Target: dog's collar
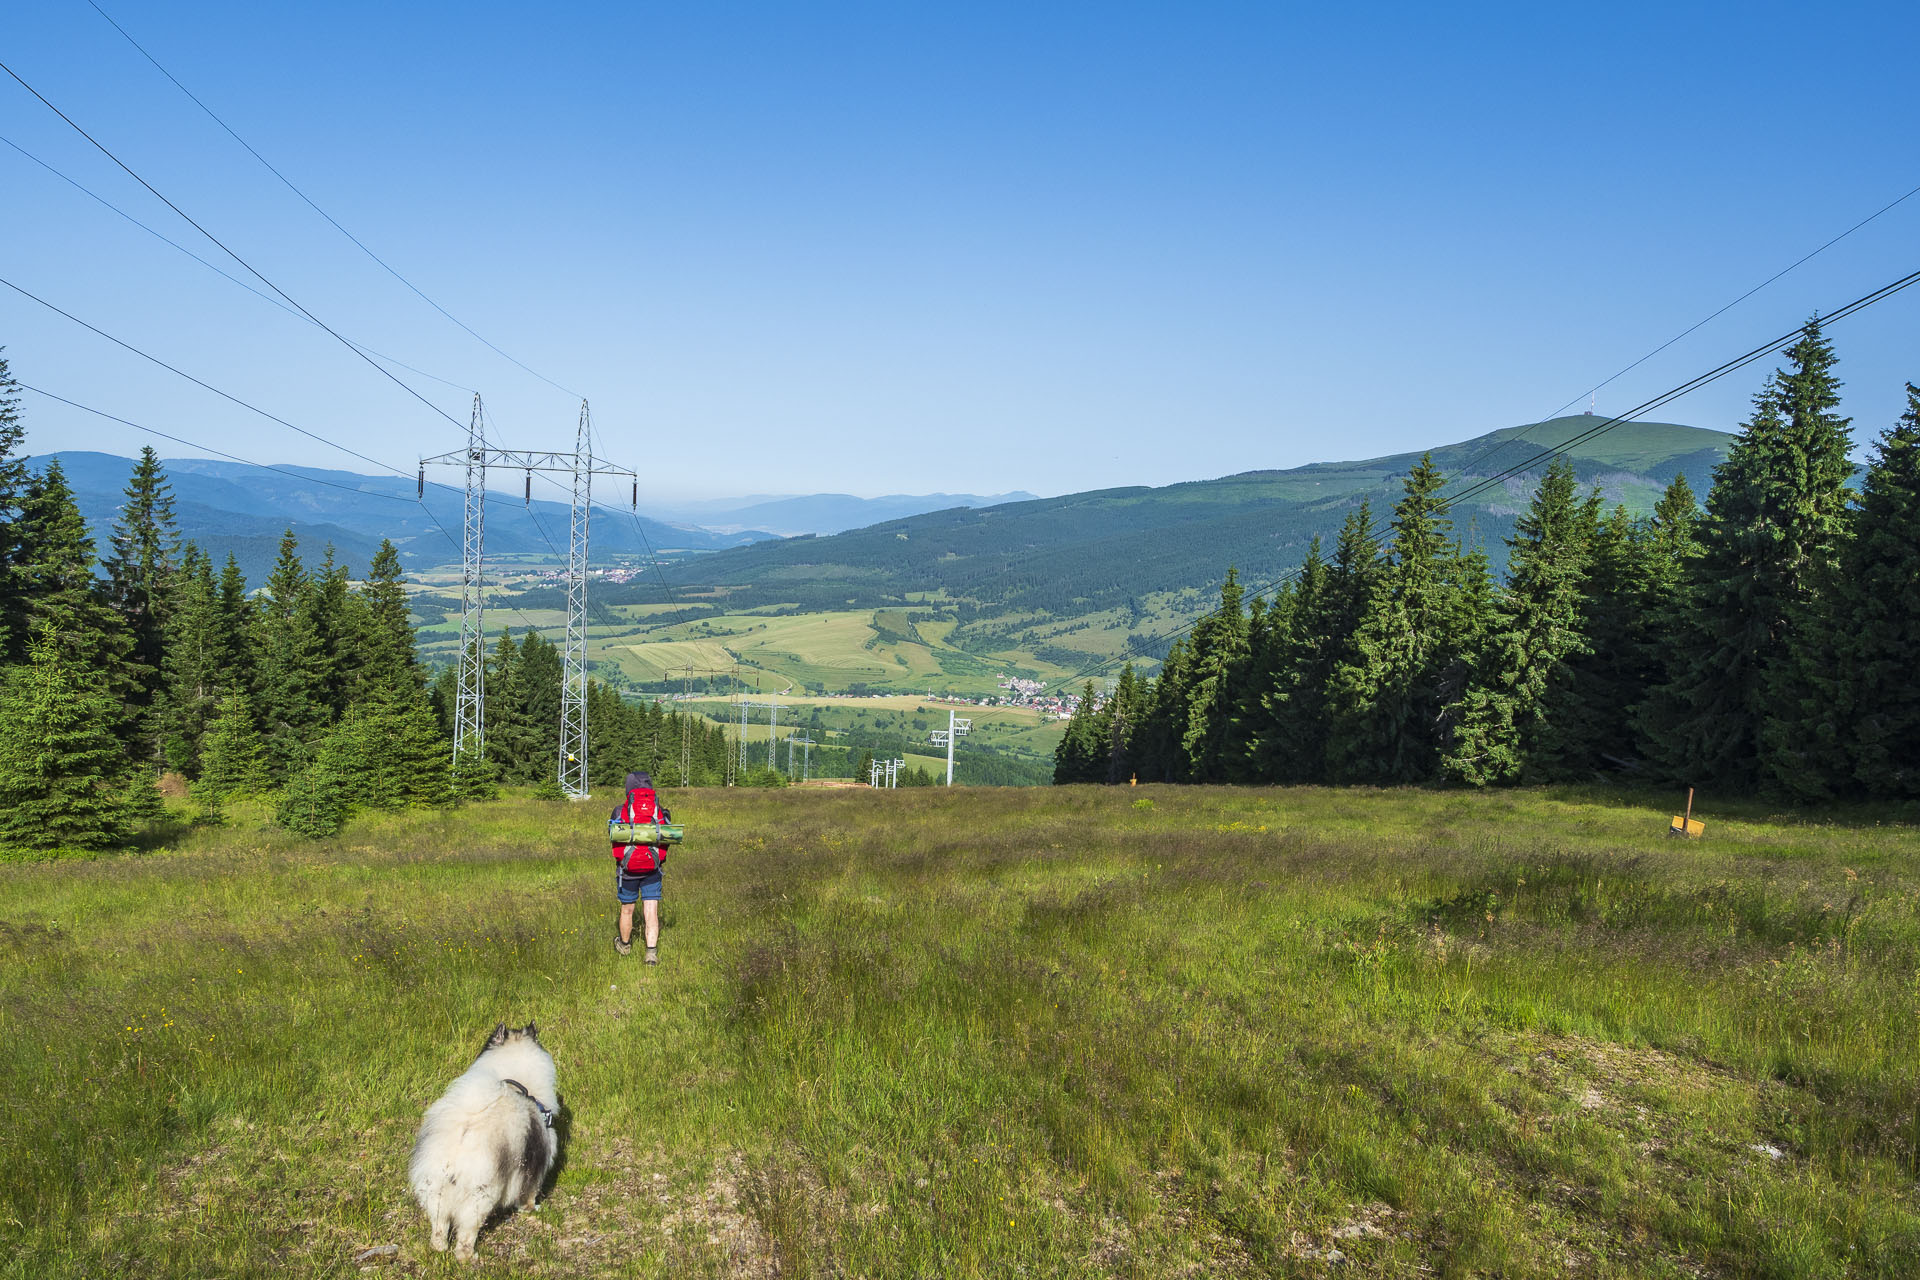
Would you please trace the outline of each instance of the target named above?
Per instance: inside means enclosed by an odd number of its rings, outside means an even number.
[[[503,1083],[511,1087],[518,1092],[535,1107],[541,1116],[545,1127],[550,1129],[554,1126],[555,1112],[544,1104],[537,1098],[522,1084],[516,1080],[508,1078],[503,1078]]]

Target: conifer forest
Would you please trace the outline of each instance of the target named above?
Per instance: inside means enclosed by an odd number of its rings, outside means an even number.
[[[290,532],[265,583],[248,584],[231,556],[220,566],[176,533],[171,490],[156,453],[147,448],[133,469],[108,547],[95,548],[57,460],[35,470],[19,454],[25,430],[7,363],[0,358],[0,814],[0,848],[16,856],[127,847],[144,831],[167,822],[159,786],[163,771],[186,781],[195,825],[219,826],[235,796],[272,797],[280,825],[313,838],[333,834],[354,811],[437,806],[494,795],[502,783],[534,785],[556,800],[560,656],[539,633],[503,634],[488,659],[486,757],[454,762],[451,755],[452,681],[434,681],[418,659],[397,552],[386,542],[357,584],[328,556],[310,573]],[[630,704],[596,682],[589,686],[590,760],[595,784],[614,784],[635,764],[678,783],[685,740],[693,785],[720,781],[727,761],[724,732],[709,721],[652,705]]]
[[[1797,801],[1920,801],[1920,389],[1907,385],[1908,411],[1879,436],[1857,477],[1832,344],[1812,321],[1765,384],[1702,505],[1680,476],[1643,519],[1578,488],[1564,459],[1548,466],[1510,540],[1505,582],[1492,582],[1485,554],[1459,537],[1440,495],[1446,478],[1427,461],[1411,471],[1390,514],[1354,507],[1330,550],[1315,543],[1302,569],[1268,600],[1252,599],[1230,570],[1217,607],[1173,645],[1156,677],[1142,680],[1129,665],[1105,697],[1089,682],[1056,756],[1055,781],[1489,786],[1625,778]]]

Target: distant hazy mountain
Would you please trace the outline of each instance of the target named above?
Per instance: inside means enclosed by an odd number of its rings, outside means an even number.
[[[729,604],[808,602],[814,607],[880,606],[928,592],[970,601],[985,611],[1064,618],[1122,606],[1156,592],[1211,589],[1232,564],[1251,585],[1269,581],[1300,563],[1313,536],[1321,536],[1328,551],[1346,513],[1366,499],[1383,534],[1404,476],[1420,455],[1411,453],[1360,461],[1323,463],[1282,471],[1255,471],[1208,481],[1094,491],[983,508],[921,514],[831,536],[766,542],[704,556],[681,577],[734,589]],[[1648,511],[1675,474],[1684,474],[1702,499],[1733,435],[1676,424],[1631,422],[1569,450],[1579,481],[1638,512]],[[1600,421],[1589,415],[1501,430],[1432,450],[1435,463],[1453,479],[1452,491],[1569,441]],[[1456,532],[1485,546],[1497,569],[1505,565],[1504,543],[1546,463],[1542,461],[1452,510]]]
[[[293,466],[271,469],[203,459],[171,459],[163,463],[172,486],[180,532],[222,561],[232,551],[251,583],[263,580],[275,557],[282,532],[291,525],[310,564],[318,561],[329,541],[353,573],[362,571],[383,537],[392,539],[409,568],[458,561],[464,492],[428,483],[423,504],[415,500],[415,479]],[[605,493],[606,507],[595,507],[589,544],[595,559],[643,552],[643,539],[660,555],[733,547],[771,536],[760,532],[716,532],[666,523],[628,510],[629,490]],[[564,560],[570,517],[570,501],[537,479],[531,505],[516,494],[489,492],[486,509],[486,543],[488,555],[525,555]],[[133,467],[132,459],[94,452],[70,451],[34,457],[30,466],[58,458],[101,550]]]
[[[952,508],[979,508],[1034,498],[1031,493],[1017,491],[995,495],[950,494],[890,495],[867,499],[844,494],[762,495],[683,502],[665,512],[677,519],[717,532],[761,530],[785,536],[836,533],[884,521]]]

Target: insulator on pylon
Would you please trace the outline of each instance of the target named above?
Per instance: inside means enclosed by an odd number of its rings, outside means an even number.
[[[637,477],[633,482],[632,489],[631,506],[637,510]]]
[[[423,465],[418,469],[417,479],[416,500],[422,500],[424,496],[424,467]]]
[[[528,470],[525,475],[525,485],[524,500],[525,504],[530,505],[531,493],[531,470]]]

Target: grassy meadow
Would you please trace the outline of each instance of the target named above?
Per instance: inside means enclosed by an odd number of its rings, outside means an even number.
[[[336,840],[310,844],[265,828],[259,811],[143,855],[0,867],[0,1246],[0,1276],[1425,1276],[1912,1276],[1920,1253],[1920,831],[1707,811],[1705,840],[1669,841],[1663,802],[1568,791],[1487,793],[1136,788],[703,791],[668,796],[690,839],[669,865],[661,966],[616,957],[599,804],[502,803],[357,820]],[[559,1065],[563,1157],[546,1204],[483,1232],[477,1268],[431,1252],[403,1171],[421,1111],[469,1061],[494,1022],[534,1020]]]

